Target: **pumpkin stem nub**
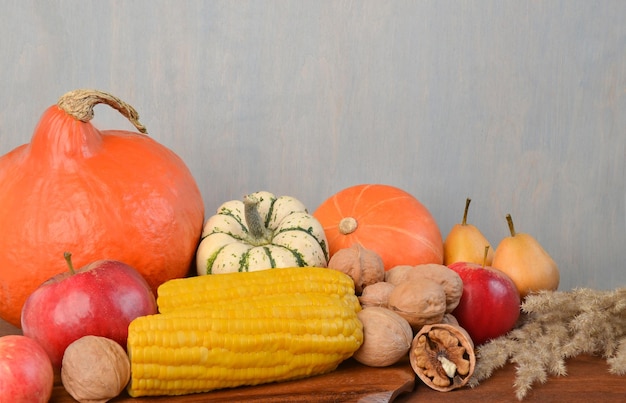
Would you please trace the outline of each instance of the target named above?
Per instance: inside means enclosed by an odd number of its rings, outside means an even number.
[[[339,226],[339,230],[341,234],[347,235],[355,231],[358,225],[357,220],[352,217],[345,217],[340,221]]]
[[[272,238],[272,234],[270,230],[266,228],[258,211],[259,200],[255,197],[251,195],[246,195],[243,200],[244,206],[244,216],[252,238],[249,242],[254,245],[261,245],[269,243]]]
[[[139,121],[139,115],[133,107],[112,95],[101,91],[90,89],[78,89],[67,93],[61,97],[57,103],[58,107],[78,120],[85,122],[89,122],[94,116],[93,108],[98,104],[103,103],[108,105],[117,110],[133,124],[140,133],[147,133],[146,128]]]

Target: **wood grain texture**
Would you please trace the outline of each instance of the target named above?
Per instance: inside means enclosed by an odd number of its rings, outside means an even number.
[[[315,402],[344,402],[381,403],[394,401],[400,394],[412,392],[415,384],[415,376],[411,367],[405,363],[386,368],[382,371],[373,368],[365,367],[349,359],[332,373],[295,381],[280,383],[220,390],[205,393],[193,394],[183,396],[149,397],[131,398],[125,392],[113,401],[127,403],[147,401],[156,402],[165,400],[172,403],[231,402],[259,402],[282,403],[300,402],[304,403]],[[50,403],[69,403],[74,401],[63,388],[61,384],[56,384]]]
[[[200,185],[209,215],[223,202],[260,189],[298,197],[312,210],[333,193],[356,183],[385,183],[402,187],[419,198],[432,211],[444,235],[461,217],[466,196],[473,199],[469,220],[483,230],[494,246],[508,233],[504,216],[511,212],[519,231],[533,234],[562,267],[562,290],[575,287],[612,288],[626,283],[621,252],[626,240],[626,56],[626,1],[608,0],[598,4],[582,0],[541,2],[337,1],[251,1],[177,2],[142,0],[127,2],[68,1],[53,5],[28,0],[5,4],[0,18],[2,91],[0,95],[0,155],[29,140],[41,113],[67,91],[89,86],[113,93],[137,108],[150,135],[174,150],[186,161]],[[100,128],[133,128],[105,106],[97,107],[94,123]]]
[[[549,377],[545,384],[535,384],[521,402],[525,403],[599,402],[608,403],[620,403],[626,400],[626,380],[624,376],[612,375],[608,373],[608,367],[604,359],[594,356],[582,355],[566,361],[568,375],[561,377]],[[458,403],[459,401],[473,403],[498,402],[520,402],[516,397],[514,389],[515,373],[515,367],[509,364],[503,368],[494,372],[493,376],[474,388],[465,388],[446,393],[441,393],[425,387],[419,380],[413,393],[401,395],[395,402],[402,403],[431,402],[442,403]]]

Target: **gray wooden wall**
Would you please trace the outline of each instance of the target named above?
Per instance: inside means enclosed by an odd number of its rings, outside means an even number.
[[[626,3],[622,1],[257,1],[4,1],[0,21],[0,155],[29,140],[42,112],[68,90],[89,87],[111,92],[136,107],[151,135],[183,157],[198,181],[209,215],[223,202],[260,189],[300,198],[312,210],[333,193],[357,183],[383,183],[399,186],[415,195],[432,211],[444,235],[460,220],[466,196],[473,198],[469,221],[480,227],[495,246],[508,232],[505,215],[511,212],[518,230],[534,235],[561,266],[561,290],[576,287],[612,288],[626,285],[626,163]],[[100,128],[132,129],[129,123],[105,106],[97,106],[94,124]]]

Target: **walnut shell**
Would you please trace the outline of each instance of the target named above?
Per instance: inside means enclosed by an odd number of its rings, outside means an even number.
[[[332,269],[340,271],[350,276],[354,280],[356,294],[360,295],[365,287],[384,280],[385,272],[384,265],[381,257],[375,251],[365,248],[360,243],[354,243],[351,247],[338,250],[330,259],[327,266]]]
[[[354,353],[353,358],[357,361],[365,365],[373,367],[386,367],[394,364],[406,357],[413,339],[413,332],[408,322],[399,315],[383,307],[368,307],[359,312],[357,315],[363,325],[363,342],[359,349]]]
[[[88,402],[93,403],[104,403],[118,396],[124,389],[130,379],[130,361],[124,349],[116,342],[108,338],[97,336],[85,336],[70,344],[65,351],[62,362],[61,379],[66,391],[76,400],[82,403]]]
[[[399,265],[393,267],[385,272],[385,281],[392,284],[397,285],[411,280],[417,273],[416,271],[414,274],[415,266],[407,265]]]
[[[441,323],[424,326],[417,334],[413,340],[409,353],[409,360],[414,371],[423,382],[434,390],[445,392],[462,387],[469,381],[474,372],[476,359],[473,342],[468,333],[462,327],[452,324],[455,318],[448,318],[451,323]]]
[[[388,307],[388,302],[389,296],[392,291],[395,287],[393,284],[382,281],[377,283],[370,285],[364,288],[359,300],[363,308],[374,306],[384,307]]]
[[[385,281],[396,285],[408,281],[419,281],[423,279],[428,279],[436,282],[443,287],[446,295],[446,313],[450,313],[458,306],[463,290],[463,282],[460,276],[453,270],[444,265],[436,264],[424,264],[414,266],[402,265],[394,267],[385,273]]]
[[[437,323],[443,319],[446,309],[446,297],[444,289],[436,282],[428,279],[424,279],[419,281],[409,281],[396,285],[389,296],[388,303],[388,308],[405,318],[414,330],[419,330],[423,325]]]
[[[455,316],[454,316],[450,313],[446,313],[440,323],[443,324],[448,324],[456,326],[460,326]]]

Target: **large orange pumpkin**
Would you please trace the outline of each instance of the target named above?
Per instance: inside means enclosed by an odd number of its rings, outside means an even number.
[[[105,103],[115,108],[130,120],[141,132],[145,132],[134,109],[115,97],[98,91],[78,90],[64,95],[57,104],[46,109],[29,143],[18,147],[0,158],[0,317],[19,327],[21,310],[27,297],[44,281],[56,274],[68,270],[64,257],[64,251],[71,251],[76,268],[98,259],[117,259],[135,267],[146,279],[154,291],[164,281],[185,275],[189,272],[201,234],[204,217],[204,204],[197,185],[183,161],[170,150],[144,134],[118,130],[99,131],[90,122],[95,104]]]
[[[443,264],[443,242],[440,230],[433,216],[421,202],[409,193],[396,187],[380,184],[361,184],[344,189],[323,202],[313,214],[322,225],[325,231],[331,256],[339,250],[357,243],[376,252],[382,257],[386,271],[397,265],[414,265],[430,263]]]

